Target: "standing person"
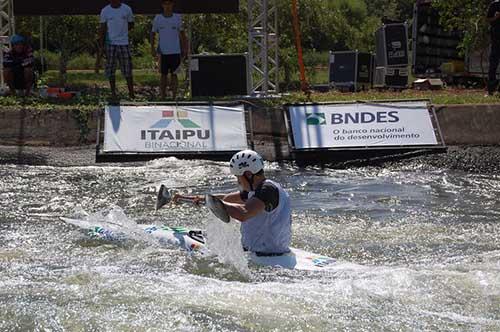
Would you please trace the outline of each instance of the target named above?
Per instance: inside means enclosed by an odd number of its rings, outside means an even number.
[[[188,48],[186,35],[183,27],[181,15],[173,13],[175,0],[161,0],[161,4],[163,9],[163,13],[156,15],[153,21],[151,36],[150,37],[153,57],[160,57],[160,71],[161,75],[160,88],[160,95],[163,100],[166,96],[166,91],[168,83],[168,74],[170,74],[170,87],[172,91],[173,99],[176,99],[178,86],[178,79],[177,75],[182,61],[186,58]],[[159,36],[159,44],[157,49],[155,46],[155,37],[157,33]]]
[[[246,150],[234,155],[230,161],[230,171],[235,176],[239,187],[239,191],[225,195],[217,195],[222,201],[228,214],[233,218],[241,222],[242,245],[245,250],[253,252],[258,256],[280,256],[290,252],[292,228],[291,205],[289,196],[279,184],[265,177],[263,160],[260,155],[254,151]],[[184,198],[199,202],[204,200],[204,196],[193,196],[175,195],[172,200],[176,202]]]
[[[24,90],[26,96],[30,96],[34,78],[34,74],[33,70],[34,58],[32,49],[28,44],[24,36],[18,35],[13,35],[11,38],[11,43],[12,47],[4,54],[3,64],[4,70],[4,76],[6,83],[9,88],[11,95],[16,95],[16,90]]]
[[[115,74],[116,68],[116,62],[119,61],[121,70],[127,82],[129,92],[129,96],[132,100],[135,96],[134,93],[132,69],[132,62],[130,49],[128,31],[134,28],[134,19],[132,10],[128,5],[124,4],[119,0],[110,0],[110,4],[102,9],[100,16],[100,21],[101,25],[99,37],[100,48],[105,50],[106,62],[106,68],[105,70],[106,76],[109,80],[113,99],[117,99]]]
[[[489,62],[488,85],[488,95],[490,96],[494,94],[498,84],[497,75],[497,69],[500,62],[500,1],[496,0],[491,3],[488,9],[487,15],[487,19],[490,24],[490,33],[491,45]]]

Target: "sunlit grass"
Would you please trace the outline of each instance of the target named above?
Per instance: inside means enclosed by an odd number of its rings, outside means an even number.
[[[438,91],[421,91],[410,89],[401,91],[379,90],[374,89],[355,93],[344,93],[332,90],[323,93],[313,92],[309,97],[299,91],[284,92],[281,98],[273,99],[270,103],[277,106],[288,103],[309,102],[373,101],[378,100],[415,99],[426,99],[435,104],[443,105],[458,104],[500,104],[500,97],[484,98],[485,90],[475,89],[460,89],[451,87]],[[109,100],[110,91],[109,84],[102,71],[98,74],[91,70],[72,70],[67,72],[67,87],[81,92],[81,97],[68,101],[61,101],[34,97],[26,98],[0,97],[0,108],[26,106],[36,109],[94,109],[101,106]],[[134,79],[137,97],[135,101],[139,102],[148,101],[159,101],[158,91],[159,81],[159,73],[153,69],[142,69],[134,70]],[[185,70],[182,70],[179,76],[179,95],[182,100],[191,100],[188,87],[185,80]],[[51,86],[59,86],[58,71],[47,71],[39,82]],[[327,84],[327,68],[317,68],[316,73],[312,77],[311,84]],[[126,81],[118,70],[116,76],[119,95],[123,100],[127,100],[127,94]],[[216,99],[230,100],[230,97]]]
[[[374,101],[402,99],[424,99],[429,100],[434,104],[442,105],[459,104],[496,104],[500,103],[500,96],[484,98],[485,91],[481,90],[463,89],[447,89],[440,91],[419,91],[410,89],[399,92],[397,91],[381,91],[373,90],[363,91],[356,93],[344,93],[336,91],[332,91],[325,93],[320,93],[314,92],[311,96],[311,101],[316,102],[330,102],[353,101]],[[294,92],[286,98],[288,102],[303,102],[308,100],[304,93]]]

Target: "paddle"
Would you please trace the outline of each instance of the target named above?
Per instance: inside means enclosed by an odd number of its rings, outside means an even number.
[[[217,218],[226,223],[230,223],[230,217],[221,199],[210,194],[206,194],[205,199],[205,203],[206,205],[209,209]]]
[[[198,202],[198,204],[204,204],[217,218],[226,223],[230,223],[230,217],[226,210],[224,205],[222,201],[218,198],[210,194],[205,194],[205,202]],[[159,209],[172,201],[173,196],[171,192],[165,185],[161,185],[159,191],[157,195],[156,207],[156,211],[160,210]],[[196,200],[185,198],[178,198],[177,201],[183,203],[197,204]]]

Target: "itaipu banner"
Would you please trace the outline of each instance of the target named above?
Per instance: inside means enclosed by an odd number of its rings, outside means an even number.
[[[229,107],[208,105],[204,106],[107,106],[105,110],[104,152],[134,152],[151,153],[164,152],[168,153],[177,152],[210,152],[243,150],[248,148],[245,122],[244,109],[243,105]]]
[[[436,135],[427,106],[426,102],[393,102],[395,103],[372,104],[357,103],[353,104],[323,105],[306,105],[290,106],[289,110],[295,149],[334,148],[357,147],[412,146],[437,145]]]

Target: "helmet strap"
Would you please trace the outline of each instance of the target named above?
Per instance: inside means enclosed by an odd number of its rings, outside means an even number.
[[[255,176],[253,173],[252,175],[249,179],[245,174],[244,176],[247,181],[249,184],[251,190],[249,191],[254,191],[253,183]]]

